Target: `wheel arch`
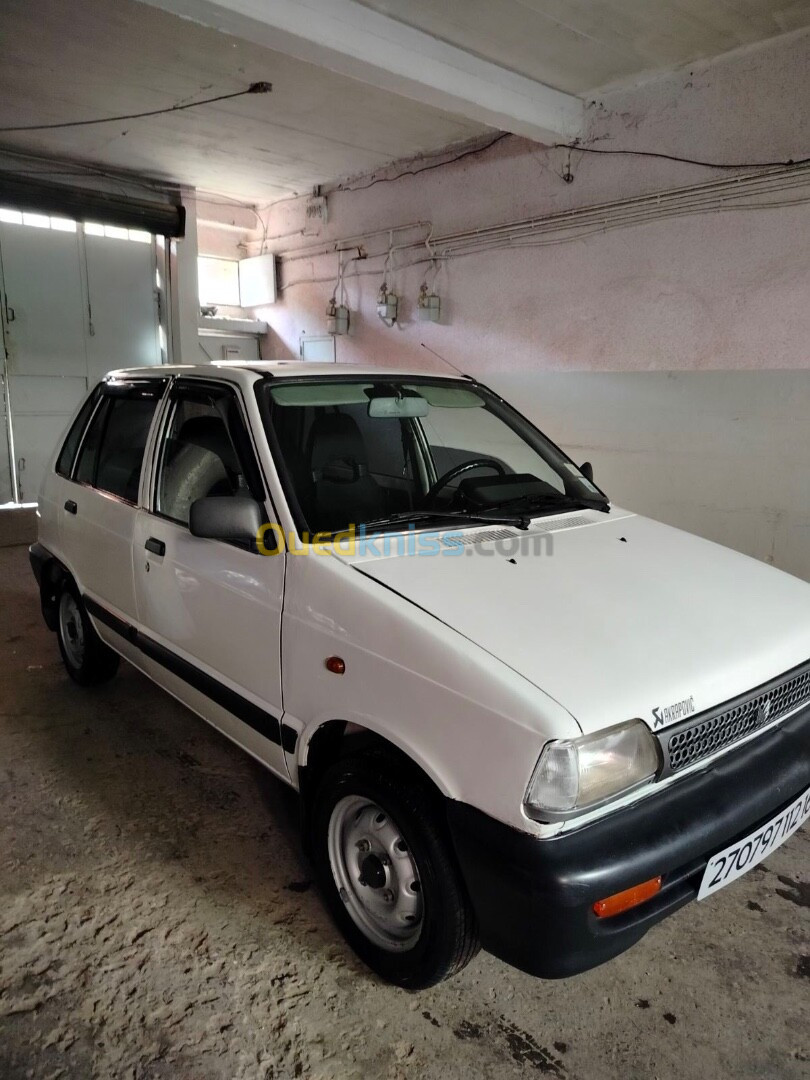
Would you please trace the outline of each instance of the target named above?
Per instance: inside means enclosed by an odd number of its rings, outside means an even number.
[[[410,776],[414,782],[422,784],[435,798],[437,805],[443,805],[446,798],[452,797],[447,785],[435,771],[429,768],[410,749],[392,740],[387,733],[353,721],[331,719],[318,722],[298,740],[298,775],[303,823],[303,835],[307,838],[312,801],[321,779],[329,767],[341,758],[357,754],[382,753],[401,769],[403,776]]]
[[[52,631],[56,631],[58,623],[59,593],[63,582],[72,578],[71,574],[60,560],[46,549],[37,544],[32,547],[30,554],[32,564],[39,586],[41,607],[43,618],[48,628]]]

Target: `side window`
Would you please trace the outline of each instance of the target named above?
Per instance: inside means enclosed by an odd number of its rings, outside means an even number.
[[[134,385],[103,392],[103,399],[90,424],[83,440],[75,472],[75,479],[133,503],[137,501],[144,454],[150,427],[165,384],[139,387]]]
[[[134,397],[112,398],[101,447],[98,455],[95,487],[133,503],[137,502],[139,486],[145,449],[151,424],[158,404],[158,397],[145,398]]]
[[[94,484],[97,457],[110,405],[110,398],[103,398],[85,435],[80,452],[74,478],[81,483]]]
[[[231,435],[244,434],[235,400],[229,390],[213,391],[182,388],[178,393],[162,445],[156,495],[156,512],[183,525],[188,523],[191,504],[197,499],[212,496],[252,495],[260,500],[264,492],[256,489],[255,466],[244,446],[237,448]]]
[[[83,434],[98,399],[98,390],[94,390],[86,399],[79,412],[66,437],[56,463],[56,472],[65,478],[70,478],[77,450]]]

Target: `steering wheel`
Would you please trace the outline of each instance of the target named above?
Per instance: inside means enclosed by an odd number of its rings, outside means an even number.
[[[425,504],[429,506],[434,502],[437,495],[451,482],[458,477],[469,471],[480,468],[489,468],[502,476],[506,475],[506,471],[503,465],[495,459],[482,457],[463,462],[451,468],[436,480],[425,496]]]

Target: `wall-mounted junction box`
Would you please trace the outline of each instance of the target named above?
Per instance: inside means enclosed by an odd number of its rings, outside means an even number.
[[[242,259],[239,263],[239,283],[241,307],[246,308],[261,307],[275,302],[277,298],[276,271],[275,255],[271,254],[263,254]]]

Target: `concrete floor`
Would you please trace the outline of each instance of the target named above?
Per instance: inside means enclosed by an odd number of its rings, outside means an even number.
[[[0,1076],[5,1080],[159,1080],[283,1080],[287,1078],[495,1078],[543,1075],[584,1080],[696,1078],[807,1078],[810,1068],[810,832],[800,831],[762,866],[706,903],[691,905],[652,932],[637,948],[602,968],[559,984],[532,980],[483,953],[454,981],[413,996],[376,982],[344,946],[319,902],[297,840],[295,798],[242,753],[126,665],[109,687],[83,692],[64,675],[54,637],[43,626],[24,547],[0,549]]]

